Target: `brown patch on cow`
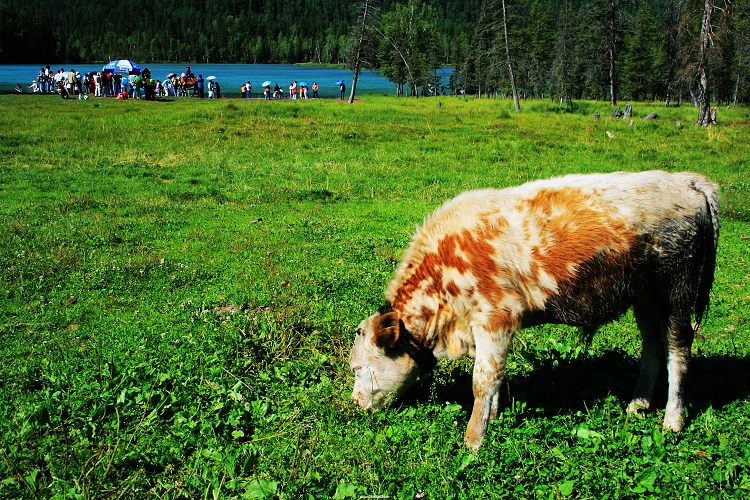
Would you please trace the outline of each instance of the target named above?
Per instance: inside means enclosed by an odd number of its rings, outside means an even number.
[[[446,284],[445,289],[449,294],[455,297],[459,296],[461,292],[460,290],[454,281],[451,281]]]
[[[424,321],[425,324],[429,323],[435,313],[428,307],[423,305],[420,309],[421,315],[420,319]]]
[[[425,254],[412,274],[400,285],[393,301],[393,308],[398,310],[413,296],[414,292],[423,287],[423,283],[427,283],[427,288],[437,296],[441,290],[442,284],[443,271],[446,267],[455,269],[460,273],[466,272],[469,268],[469,263],[456,253],[459,241],[457,235],[453,234],[446,236],[439,242],[437,252]]]
[[[500,302],[504,294],[502,288],[498,283],[499,269],[490,240],[498,235],[486,226],[480,230],[473,232],[466,230],[462,231],[460,243],[462,250],[469,260],[471,271],[477,282],[477,291],[488,301],[492,304],[496,304]]]
[[[503,309],[496,309],[489,315],[489,329],[493,332],[512,332],[518,329],[521,319],[513,315],[510,311]]]
[[[533,262],[539,265],[555,280],[568,280],[571,276],[571,266],[577,266],[590,259],[603,250],[619,253],[628,249],[635,240],[635,235],[632,230],[623,220],[611,217],[605,207],[596,207],[588,197],[579,189],[566,188],[557,190],[543,190],[526,202],[528,210],[536,214],[542,240],[540,246],[532,249]],[[532,266],[532,279],[536,280],[539,271]]]

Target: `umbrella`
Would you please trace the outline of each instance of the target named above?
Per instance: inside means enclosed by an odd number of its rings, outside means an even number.
[[[337,79],[336,84],[340,85],[340,84],[344,83],[344,80],[338,80]]]
[[[272,82],[270,81],[265,81],[260,85],[264,87],[266,86],[270,86]]]
[[[299,81],[299,86],[302,87],[307,87],[308,85],[309,84],[305,81],[301,81],[300,83]]]
[[[103,66],[102,71],[106,72],[115,73],[123,75],[140,74],[141,72],[141,67],[133,61],[129,60],[114,60]]]
[[[216,76],[208,76],[204,79],[208,81],[209,81],[217,79],[216,78]]]
[[[170,78],[178,76],[174,73],[169,73],[167,76],[167,78]]]

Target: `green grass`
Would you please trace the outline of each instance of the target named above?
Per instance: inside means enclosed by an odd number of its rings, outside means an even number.
[[[415,100],[369,97],[352,106],[333,100],[310,102],[158,102],[72,101],[34,96],[0,96],[0,360],[0,497],[134,497],[355,498],[372,494],[404,498],[584,497],[746,497],[750,492],[750,183],[750,124],[743,109],[719,110],[720,126],[706,130],[694,127],[695,109],[636,104],[634,125],[610,120],[608,104],[585,102],[569,113],[546,101],[523,102],[524,112],[516,116],[508,101],[448,98]],[[517,336],[503,388],[503,408],[476,455],[461,442],[470,411],[470,360],[441,361],[433,379],[424,381],[404,402],[378,414],[361,413],[348,399],[353,382],[346,361],[356,325],[382,303],[384,289],[417,224],[443,201],[469,188],[508,186],[560,173],[657,169],[703,172],[722,186],[722,231],[711,313],[695,343],[689,387],[687,428],[679,435],[661,432],[662,409],[637,418],[624,414],[637,372],[639,337],[631,316],[602,328],[590,347],[580,348],[575,331],[557,325],[526,330]],[[661,118],[647,123],[640,118],[655,110]]]

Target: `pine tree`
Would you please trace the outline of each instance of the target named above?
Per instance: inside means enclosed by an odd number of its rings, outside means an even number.
[[[409,0],[408,4],[396,4],[394,9],[383,16],[379,57],[381,70],[386,77],[397,84],[397,94],[403,94],[404,85],[410,86],[410,95],[418,96],[418,88],[437,83],[436,71],[440,65],[438,47],[437,19],[433,9],[429,5],[423,4],[417,0]]]
[[[656,25],[650,6],[644,2],[639,9],[633,21],[632,30],[627,33],[624,38],[624,49],[622,57],[621,75],[623,96],[635,100],[642,100],[655,97],[660,85],[660,70],[663,66],[663,62]]]
[[[555,26],[549,5],[542,5],[539,0],[534,0],[528,16],[528,23],[523,31],[523,36],[526,48],[526,70],[528,90],[534,97],[543,97],[549,91],[548,86],[553,59],[555,44]]]
[[[574,94],[576,73],[576,50],[576,26],[571,5],[571,0],[564,0],[560,11],[557,38],[555,49],[556,56],[553,62],[552,71],[552,94],[565,102],[568,106],[572,107]]]

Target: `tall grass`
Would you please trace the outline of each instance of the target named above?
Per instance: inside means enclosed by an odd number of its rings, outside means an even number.
[[[450,98],[412,100],[369,96],[353,106],[331,100],[300,102],[154,102],[78,101],[30,96],[0,96],[0,335],[0,401],[0,497],[155,497],[342,498],[381,494],[401,498],[528,496],[623,497],[651,493],[663,496],[742,496],[750,487],[748,376],[750,372],[750,242],[749,124],[742,109],[720,110],[720,126],[706,130],[692,126],[695,110],[636,103],[633,123],[609,119],[609,105],[584,101],[572,113],[544,101],[524,103],[524,113],[513,114],[511,101]],[[640,340],[631,316],[603,328],[588,349],[579,346],[575,332],[555,325],[520,333],[508,366],[502,411],[477,455],[465,450],[461,440],[470,409],[470,361],[441,362],[436,373],[400,405],[377,414],[361,414],[349,401],[348,351],[356,323],[382,303],[383,291],[417,224],[443,201],[466,189],[507,186],[556,174],[656,169],[700,171],[721,184],[723,225],[712,310],[694,345],[686,431],[679,435],[661,432],[659,410],[634,419],[623,412],[635,380]],[[651,110],[660,113],[657,121],[642,120]]]

